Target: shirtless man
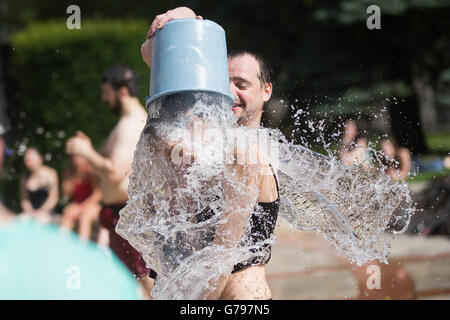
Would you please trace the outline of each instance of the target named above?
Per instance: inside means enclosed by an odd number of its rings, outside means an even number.
[[[254,53],[243,51],[230,52],[228,57],[229,69],[230,89],[235,98],[235,103],[233,110],[239,125],[259,129],[264,105],[270,99],[272,91],[272,85],[270,77],[270,70],[263,58]],[[266,279],[265,266],[270,258],[270,247],[268,247],[268,257],[263,261],[244,262],[235,266],[231,275],[223,276],[221,280],[224,285],[219,286],[215,293],[208,298],[233,299],[271,299],[272,295]],[[264,234],[263,238],[267,238],[271,236],[275,227],[279,205],[278,186],[275,173],[277,168],[271,168],[269,164],[265,164],[267,170],[273,174],[262,174],[258,180],[259,191],[258,203],[264,212],[264,220],[255,222],[256,215],[250,216],[253,221],[252,233]],[[151,54],[152,38],[157,29],[161,29],[167,21],[183,18],[190,18],[203,19],[195,14],[190,8],[180,7],[157,16],[152,24],[146,40],[141,48],[143,58],[147,65],[151,68]]]
[[[76,155],[86,158],[93,169],[94,174],[100,178],[100,185],[103,197],[103,207],[100,215],[101,229],[99,235],[99,244],[108,245],[136,276],[144,287],[147,294],[151,289],[154,281],[149,276],[149,269],[145,268],[145,263],[137,251],[124,239],[114,231],[119,218],[119,212],[125,205],[128,198],[127,192],[134,152],[142,130],[146,121],[146,111],[137,98],[138,93],[137,76],[133,70],[125,66],[114,66],[105,72],[102,79],[102,101],[107,103],[114,114],[119,115],[119,120],[109,136],[103,151],[102,155],[94,149],[89,138],[80,131],[67,141],[66,150],[69,155]]]

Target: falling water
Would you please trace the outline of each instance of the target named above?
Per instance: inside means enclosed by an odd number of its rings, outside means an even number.
[[[382,166],[365,169],[361,164],[354,164],[347,167],[335,158],[322,155],[305,148],[287,143],[282,143],[280,147],[280,165],[279,170],[282,198],[280,214],[289,224],[299,230],[316,232],[328,240],[339,251],[347,256],[351,262],[361,265],[371,260],[377,259],[386,263],[389,252],[389,240],[385,230],[396,209],[398,210],[394,220],[407,219],[401,232],[405,230],[413,213],[412,202],[407,185],[403,182],[394,182],[389,176],[385,174]]]
[[[181,94],[164,98],[152,105],[147,123],[136,149],[129,186],[129,200],[126,207],[120,213],[121,217],[116,231],[129,241],[141,254],[148,265],[159,274],[152,295],[157,299],[197,299],[212,294],[220,275],[230,273],[234,265],[252,257],[245,242],[241,241],[244,231],[249,227],[248,218],[252,211],[257,197],[257,187],[250,187],[252,176],[243,168],[212,159],[210,155],[217,154],[218,140],[195,139],[207,129],[222,133],[210,138],[225,137],[224,130],[238,129],[229,102],[222,97],[211,94]],[[222,146],[226,157],[231,151],[232,140]],[[230,223],[234,228],[227,228]]]
[[[258,191],[257,184],[258,172],[253,164],[236,162],[236,137],[245,136],[252,129],[237,127],[229,102],[221,96],[209,93],[183,93],[159,99],[150,106],[148,120],[135,152],[129,188],[129,201],[121,213],[116,230],[138,250],[148,265],[159,274],[151,295],[157,299],[200,299],[214,297],[223,275],[229,275],[234,265],[255,256],[250,250],[263,255],[262,247],[273,242],[274,238],[255,244],[248,241],[250,226],[249,218],[257,203]],[[328,239],[337,249],[347,255],[350,260],[359,264],[376,259],[385,262],[389,252],[389,244],[384,233],[393,211],[401,205],[408,212],[411,201],[406,184],[395,183],[378,168],[366,170],[357,165],[346,167],[333,157],[327,157],[288,142],[278,130],[260,129],[263,136],[270,137],[270,143],[277,146],[277,152],[268,152],[267,157],[278,171],[281,201],[280,216],[298,230],[313,231]],[[204,135],[208,130],[217,134]],[[267,147],[258,145],[259,150]]]

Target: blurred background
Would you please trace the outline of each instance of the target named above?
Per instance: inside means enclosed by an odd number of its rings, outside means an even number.
[[[28,146],[34,146],[41,150],[46,164],[60,173],[70,163],[65,151],[65,141],[79,129],[91,137],[95,146],[100,147],[117,120],[101,100],[101,75],[108,67],[120,63],[127,64],[138,72],[140,83],[140,100],[143,105],[149,90],[149,69],[141,60],[140,47],[155,16],[177,6],[188,6],[204,18],[215,21],[226,30],[228,49],[249,49],[263,54],[274,68],[274,94],[263,116],[264,126],[280,128],[286,137],[320,152],[325,152],[324,144],[329,143],[328,151],[338,150],[345,121],[353,119],[375,149],[379,148],[381,139],[391,136],[400,146],[408,149],[413,159],[426,163],[444,160],[450,150],[450,0],[404,0],[386,1],[364,0],[329,0],[244,1],[230,0],[224,2],[155,0],[100,1],[3,0],[0,4],[0,132],[4,139],[6,148],[0,182],[0,194],[5,205],[15,212],[20,212],[19,178],[24,169],[23,155]],[[450,197],[449,168],[444,165],[410,174],[406,180],[420,209],[411,222],[408,233],[412,235],[443,237],[437,257],[445,257],[439,270],[448,270],[431,277],[439,278],[439,294],[450,295],[450,250],[448,242],[450,226]],[[74,4],[81,8],[81,29],[69,30],[66,25],[68,6]],[[366,22],[370,14],[365,11],[374,3],[381,9],[381,29],[368,30]],[[281,285],[274,298],[314,298],[310,296],[297,296]],[[284,279],[281,271],[273,267],[272,286],[278,288],[273,279]],[[352,293],[323,296],[319,292],[316,298],[339,298],[352,297]],[[280,229],[280,244],[284,233],[288,242],[298,239]],[[310,130],[310,123],[322,123],[322,130]],[[59,203],[56,211],[61,211],[64,204]],[[326,286],[321,279],[315,286]],[[401,240],[404,246],[413,242]],[[273,260],[279,261],[276,250]],[[421,252],[427,252],[425,243]],[[304,250],[294,246],[292,250]]]

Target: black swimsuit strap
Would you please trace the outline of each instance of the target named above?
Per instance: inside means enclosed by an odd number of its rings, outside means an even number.
[[[278,195],[279,193],[279,187],[277,178],[273,168],[271,164],[269,164],[270,167],[274,177],[276,183],[277,193]]]

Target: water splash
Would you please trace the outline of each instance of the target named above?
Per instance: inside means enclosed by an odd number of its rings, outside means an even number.
[[[148,265],[159,274],[151,295],[157,299],[197,299],[217,297],[216,292],[223,275],[229,275],[234,265],[264,252],[263,247],[274,242],[274,237],[256,244],[251,242],[249,217],[257,205],[258,190],[256,180],[259,172],[255,166],[236,164],[236,148],[234,137],[248,134],[250,129],[237,127],[229,102],[220,96],[209,93],[176,94],[154,102],[150,107],[148,120],[135,152],[128,193],[129,201],[121,212],[116,231],[138,250]],[[352,261],[360,265],[368,261],[378,259],[385,262],[389,252],[389,243],[384,232],[394,209],[401,207],[409,213],[411,201],[407,187],[404,183],[395,183],[378,168],[364,169],[357,165],[346,167],[334,157],[327,157],[288,142],[278,130],[261,129],[278,147],[279,153],[267,155],[278,170],[280,186],[281,206],[280,215],[296,229],[315,232],[326,238]],[[194,138],[209,129],[217,130],[218,134],[202,139]],[[224,158],[211,157],[218,149],[223,151]],[[231,130],[235,133],[229,138]],[[234,161],[223,161],[230,158]]]
[[[249,216],[253,210],[258,195],[257,188],[249,182],[254,178],[243,166],[230,165],[222,161],[208,161],[208,155],[213,154],[218,144],[196,138],[205,129],[215,129],[221,131],[237,128],[230,103],[219,96],[197,93],[193,95],[176,95],[154,103],[145,128],[140,138],[135,154],[129,188],[129,200],[126,207],[120,213],[120,219],[116,229],[118,233],[129,241],[141,254],[146,263],[159,274],[152,294],[155,299],[195,299],[208,296],[213,293],[217,282],[222,274],[230,274],[234,265],[251,258],[250,247],[241,241],[243,233],[249,228]],[[225,153],[233,152],[231,141],[223,146]]]
[[[281,217],[298,230],[316,232],[325,238],[350,260],[360,266],[369,261],[377,259],[386,263],[389,252],[389,240],[385,230],[395,211],[398,215],[397,219],[407,219],[401,232],[405,230],[413,213],[412,202],[407,185],[403,182],[395,182],[384,173],[384,168],[373,167],[366,169],[361,165],[355,164],[347,167],[333,157],[327,157],[300,146],[284,143],[280,149],[280,178],[282,201],[280,211]]]

